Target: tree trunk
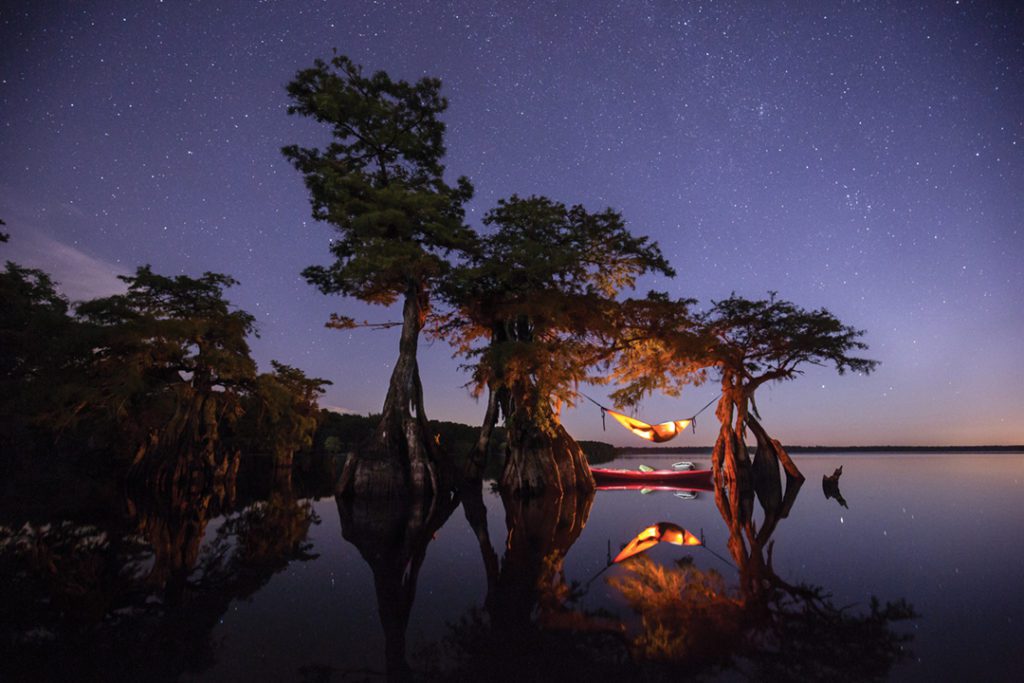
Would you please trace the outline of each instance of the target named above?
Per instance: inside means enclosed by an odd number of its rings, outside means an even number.
[[[754,434],[758,444],[757,451],[757,458],[755,462],[755,470],[759,467],[777,469],[780,463],[785,470],[788,477],[798,480],[803,481],[804,477],[778,440],[771,438],[756,419],[752,416],[748,416],[747,421],[749,427]],[[757,460],[762,460],[764,464],[758,465]]]
[[[215,483],[234,483],[240,461],[240,453],[237,448],[229,448],[222,443],[221,427],[233,423],[234,398],[225,393],[208,390],[196,390],[190,387],[179,387],[178,403],[175,412],[161,429],[152,431],[137,448],[126,479],[160,490],[186,485],[192,478],[201,477]]]
[[[276,469],[286,469],[290,470],[293,467],[295,450],[290,448],[282,447],[276,447],[273,456],[273,467]]]
[[[482,477],[482,473],[486,465],[487,458],[490,448],[490,441],[499,416],[500,408],[499,396],[501,389],[490,388],[488,394],[488,403],[484,418],[477,441],[468,454],[462,474],[464,480],[470,482],[479,482]]]
[[[392,374],[379,425],[370,440],[346,460],[338,485],[339,495],[379,496],[432,495],[448,489],[451,484],[450,467],[435,443],[424,411],[422,387],[418,373],[417,356],[418,337],[426,315],[426,294],[420,284],[411,284],[405,295],[399,356]]]
[[[511,420],[509,426],[509,450],[500,484],[504,491],[520,496],[561,495],[569,492],[588,493],[595,489],[595,483],[585,456],[580,446],[556,420],[550,430],[543,428],[534,421]]]
[[[724,373],[722,381],[722,396],[716,409],[716,414],[721,424],[720,432],[713,451],[712,460],[716,480],[723,482],[739,482],[743,484],[749,482],[751,471],[751,464],[745,441],[748,399],[740,378],[735,378],[729,373]]]

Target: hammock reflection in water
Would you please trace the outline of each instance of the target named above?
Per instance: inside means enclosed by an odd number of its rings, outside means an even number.
[[[644,529],[622,549],[612,562],[616,563],[645,551],[661,542],[682,546],[700,546],[702,541],[685,529],[671,522],[659,522]]]

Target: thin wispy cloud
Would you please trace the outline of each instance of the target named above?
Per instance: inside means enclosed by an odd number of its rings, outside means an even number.
[[[12,237],[0,252],[3,261],[14,261],[22,266],[40,269],[48,273],[58,283],[60,291],[72,301],[80,301],[125,292],[125,283],[119,280],[117,276],[129,273],[126,269],[92,256],[76,247],[59,241],[36,231],[21,229],[8,229],[12,226],[4,226]]]

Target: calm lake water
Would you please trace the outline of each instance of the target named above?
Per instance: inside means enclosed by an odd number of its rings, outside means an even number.
[[[972,454],[800,455],[795,457],[807,480],[758,550],[741,531],[744,573],[737,566],[736,541],[713,492],[600,491],[591,499],[521,505],[485,490],[480,500],[453,509],[345,508],[330,497],[310,501],[278,494],[269,501],[215,505],[204,520],[180,506],[147,511],[136,500],[127,506],[143,529],[119,536],[103,523],[6,523],[3,570],[7,579],[3,678],[22,679],[313,680],[382,680],[388,668],[393,676],[512,679],[574,676],[587,661],[614,678],[632,665],[616,653],[636,652],[641,634],[656,665],[637,670],[636,678],[690,674],[716,681],[770,677],[815,678],[831,656],[880,665],[848,670],[852,679],[875,675],[892,680],[1020,680],[1024,654],[1024,456]],[[703,538],[705,547],[658,544],[636,558],[608,567],[608,560],[642,529],[657,522],[672,522]],[[658,570],[711,589],[658,608]],[[905,601],[917,616],[888,622],[869,617],[872,597],[881,603]],[[841,465],[841,504],[823,493],[821,479]],[[641,565],[648,570],[643,599],[621,587]],[[752,532],[764,531],[764,511],[755,503]],[[676,652],[675,662],[659,664],[658,647]],[[642,460],[655,467],[691,455]],[[607,465],[635,468],[640,461],[630,458]],[[725,640],[745,641],[734,652],[720,645]]]

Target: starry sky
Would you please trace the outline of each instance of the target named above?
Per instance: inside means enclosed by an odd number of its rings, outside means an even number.
[[[307,264],[326,263],[330,227],[312,221],[300,176],[279,153],[286,143],[319,144],[326,135],[312,123],[286,115],[285,83],[333,49],[398,78],[441,77],[449,101],[447,170],[469,176],[478,190],[467,217],[474,226],[501,196],[538,194],[596,209],[620,209],[634,232],[655,237],[679,274],[674,280],[649,278],[640,285],[707,301],[735,293],[756,298],[771,290],[806,307],[824,306],[865,333],[880,370],[865,378],[811,367],[799,380],[761,389],[758,402],[769,430],[788,444],[1024,444],[1024,43],[1024,9],[1013,2],[874,2],[414,1],[246,2],[5,0],[0,9],[0,213],[13,237],[0,256],[53,272],[72,300],[117,292],[117,276],[147,262],[163,273],[229,272],[243,282],[228,296],[258,318],[261,336],[252,345],[263,369],[275,358],[335,382],[322,403],[361,414],[380,409],[397,349],[397,331],[331,331],[322,325],[332,311],[372,320],[393,319],[394,313],[319,293],[298,275]],[[477,424],[485,409],[462,386],[468,380],[443,342],[420,348],[429,417]],[[689,416],[718,392],[709,384],[675,398],[651,397],[637,414],[652,422]],[[612,425],[603,433],[598,410],[585,404],[563,416],[572,435],[629,445],[634,437]],[[672,444],[709,445],[716,433],[707,413],[696,430]]]

